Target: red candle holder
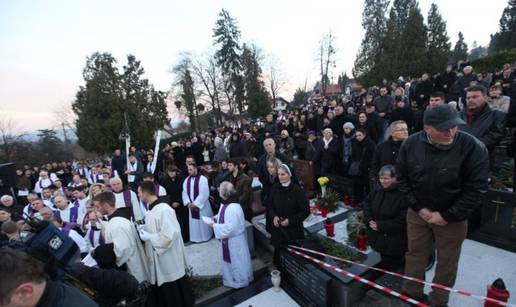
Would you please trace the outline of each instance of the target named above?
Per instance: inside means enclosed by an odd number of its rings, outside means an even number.
[[[357,248],[362,251],[365,251],[367,247],[367,236],[362,234],[358,234],[357,237]]]
[[[330,237],[334,237],[335,235],[334,231],[335,227],[333,226],[336,226],[332,223],[327,224],[329,223],[325,224],[324,226],[326,231],[327,236]]]

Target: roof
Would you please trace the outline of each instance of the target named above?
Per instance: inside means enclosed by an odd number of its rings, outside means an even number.
[[[325,95],[335,95],[342,94],[342,90],[340,86],[337,84],[328,84],[326,87]],[[322,93],[322,85],[320,88],[320,89]]]

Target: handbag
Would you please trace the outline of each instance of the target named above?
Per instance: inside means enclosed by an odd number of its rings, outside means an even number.
[[[359,176],[361,172],[360,171],[360,162],[356,161],[352,162],[348,170],[348,174],[351,176]]]

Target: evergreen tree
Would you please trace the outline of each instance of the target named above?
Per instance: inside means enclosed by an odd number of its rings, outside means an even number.
[[[55,130],[51,129],[39,129],[37,135],[39,139],[40,152],[48,159],[47,161],[54,159],[62,159],[64,147],[63,146],[63,142],[58,138]]]
[[[506,8],[505,8],[499,21],[499,31],[491,36],[490,51],[498,51],[516,48],[516,0],[509,0]]]
[[[235,104],[241,114],[244,108],[243,104],[244,90],[241,74],[242,66],[240,56],[241,47],[239,42],[240,38],[240,32],[236,20],[230,16],[228,11],[222,9],[217,20],[213,32],[214,44],[220,47],[215,53],[215,57],[224,77],[226,91],[231,94],[228,96],[231,113],[233,110],[233,103]]]
[[[464,37],[461,31],[458,34],[458,39],[451,54],[451,59],[454,63],[455,62],[462,60],[466,60],[468,56],[468,47],[464,40]]]
[[[405,67],[406,56],[412,52],[411,41],[407,41],[404,37],[406,35],[407,27],[409,20],[411,9],[416,6],[415,0],[394,0],[394,1],[389,13],[389,18],[386,23],[386,32],[382,42],[382,46],[384,51],[378,65],[378,69],[381,75],[382,76],[388,79],[393,79],[405,74],[405,72],[401,70]]]
[[[355,61],[353,71],[354,78],[359,78],[363,83],[368,84],[376,81],[380,78],[376,70],[378,70],[377,65],[382,54],[382,42],[386,29],[386,20],[385,16],[388,6],[389,0],[364,0],[364,9],[362,15],[362,25],[365,30],[365,34]]]
[[[262,70],[259,63],[259,56],[257,48],[254,46],[248,46],[244,43],[242,55],[243,78],[247,104],[248,104],[248,112],[250,116],[254,118],[258,117],[265,116],[271,112],[271,104],[269,99],[269,95],[266,89],[263,81]]]
[[[293,100],[289,105],[289,107],[295,108],[307,103],[310,95],[310,93],[300,88],[297,88],[293,96]]]
[[[437,73],[443,70],[447,63],[451,46],[447,32],[446,23],[443,19],[436,4],[432,2],[428,15],[427,22],[428,26],[427,45],[427,70],[431,73]]]
[[[427,70],[426,55],[427,29],[424,23],[424,19],[417,4],[410,8],[409,16],[407,20],[407,23],[403,31],[401,42],[403,58],[397,70],[397,74],[403,76],[419,76]]]
[[[134,56],[128,55],[128,64],[123,67],[123,73],[119,72],[116,59],[109,53],[95,53],[87,58],[86,65],[83,71],[83,77],[86,85],[80,87],[77,93],[76,98],[72,105],[72,109],[77,116],[76,125],[79,144],[86,150],[102,153],[110,152],[117,147],[119,142],[118,137],[124,126],[124,113],[129,119],[129,127],[131,134],[131,143],[138,147],[151,147],[154,142],[153,138],[154,132],[162,127],[167,120],[166,94],[155,90],[149,82],[143,78],[144,70]]]
[[[197,121],[198,110],[195,92],[195,86],[194,81],[192,75],[192,63],[190,58],[188,54],[183,54],[180,59],[179,63],[175,67],[174,65],[173,71],[176,75],[177,80],[175,84],[179,89],[179,94],[180,100],[176,100],[175,104],[179,111],[183,106],[185,110],[190,122],[190,126],[192,131],[197,131],[198,126]]]
[[[167,121],[166,93],[160,91],[156,91],[154,88],[144,76],[145,71],[140,62],[132,55],[127,55],[127,64],[123,66],[123,72],[120,77],[122,94],[122,104],[126,112],[131,136],[131,142],[138,146],[148,148],[152,147],[154,143],[154,133],[158,130],[162,128]]]

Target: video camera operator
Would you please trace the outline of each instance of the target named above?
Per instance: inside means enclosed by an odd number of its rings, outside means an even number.
[[[98,305],[78,290],[62,282],[56,281],[52,281],[45,272],[43,263],[28,254],[24,252],[8,248],[4,248],[0,250],[0,275],[0,307],[15,306],[24,306],[28,307],[37,306],[39,307],[48,306],[56,307],[65,306],[97,307]]]

